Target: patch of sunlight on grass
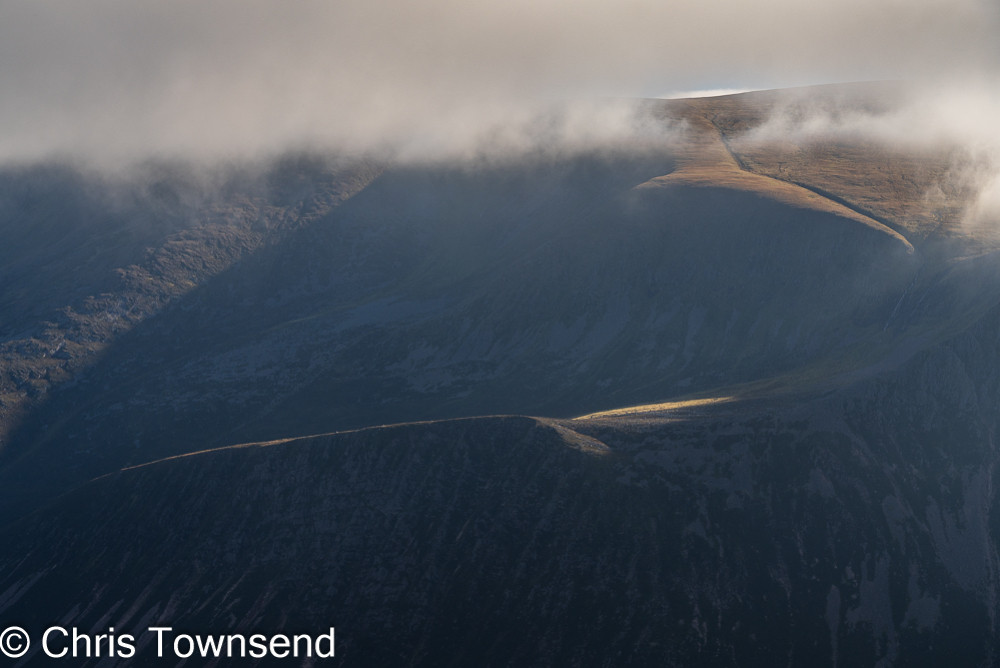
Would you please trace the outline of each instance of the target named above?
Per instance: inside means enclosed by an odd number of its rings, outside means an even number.
[[[670,411],[674,410],[727,403],[737,400],[736,396],[720,396],[642,405],[622,408],[599,412],[581,416],[573,419],[581,420],[627,416]]]

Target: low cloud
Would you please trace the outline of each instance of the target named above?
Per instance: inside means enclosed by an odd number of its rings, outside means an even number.
[[[754,129],[746,138],[759,141],[782,138],[804,143],[817,139],[852,136],[899,146],[919,148],[933,148],[949,145],[960,145],[975,151],[996,149],[1000,144],[1000,136],[993,130],[1000,111],[1000,92],[989,82],[982,80],[965,80],[961,82],[934,81],[918,83],[887,82],[879,86],[887,95],[873,98],[861,104],[849,91],[841,96],[825,97],[806,89],[786,95],[766,121]]]
[[[941,183],[934,184],[933,188],[961,194],[970,202],[964,217],[967,224],[1000,223],[1000,135],[996,130],[996,119],[1000,117],[1000,92],[989,79],[968,77],[961,81],[932,80],[908,85],[887,83],[884,87],[897,93],[861,106],[850,96],[826,98],[812,94],[808,91],[790,92],[765,120],[738,140],[751,144],[787,142],[806,147],[812,142],[836,140],[860,141],[906,151],[923,151],[950,156],[951,166]]]
[[[111,165],[154,156],[224,159],[319,147],[348,152],[379,152],[404,156],[463,155],[505,142],[510,147],[537,141],[586,142],[613,136],[637,123],[622,107],[593,105],[585,113],[553,112],[553,104],[565,100],[653,96],[665,90],[772,87],[834,81],[895,78],[952,78],[956,73],[997,72],[998,8],[993,0],[842,0],[835,2],[701,0],[655,3],[644,0],[514,0],[505,3],[449,0],[295,0],[174,0],[170,2],[135,2],[131,0],[10,0],[0,10],[0,161],[30,161],[62,156]]]

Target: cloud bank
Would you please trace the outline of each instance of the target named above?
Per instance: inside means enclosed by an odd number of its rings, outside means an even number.
[[[514,0],[502,3],[473,0],[297,0],[288,3],[275,0],[7,0],[0,7],[0,161],[32,161],[58,155],[112,162],[159,155],[220,158],[319,146],[349,151],[389,150],[405,154],[441,150],[461,152],[499,132],[512,119],[523,128],[539,106],[566,99],[654,96],[665,90],[774,87],[836,81],[897,78],[949,81],[971,74],[988,78],[999,70],[1000,9],[993,0],[762,0],[753,4],[735,0],[624,1]],[[614,134],[614,125],[634,122],[621,112],[602,110],[555,133],[562,136]],[[531,141],[532,131],[517,130],[508,141]]]

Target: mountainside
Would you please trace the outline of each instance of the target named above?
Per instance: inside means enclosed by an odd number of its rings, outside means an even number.
[[[75,377],[124,333],[249,254],[279,240],[292,229],[305,225],[366,186],[378,173],[377,166],[344,163],[297,155],[260,169],[234,169],[208,179],[181,166],[150,164],[123,181],[61,166],[2,170],[0,174],[0,230],[6,239],[0,257],[0,454],[9,445],[10,435],[23,415],[46,399],[48,392]]]
[[[241,631],[338,627],[338,660],[350,665],[582,665],[604,656],[611,665],[995,665],[998,571],[995,431],[1000,312],[995,311],[970,332],[919,356],[888,377],[805,401],[762,400],[651,408],[565,420],[500,417],[409,424],[214,450],[129,469],[93,481],[11,528],[14,541],[5,551],[2,619],[42,628],[49,619],[97,631],[108,625],[139,637],[149,625]]]
[[[166,169],[119,184],[66,168],[0,173],[0,226],[14,242],[0,257],[0,524],[10,539],[0,550],[0,625],[42,629],[53,624],[136,633],[156,623],[219,633],[337,628],[337,660],[355,665],[996,665],[1000,516],[994,489],[1000,369],[1000,258],[995,230],[962,222],[973,192],[952,181],[955,147],[905,149],[853,135],[799,137],[765,132],[780,117],[891,109],[903,93],[883,84],[641,103],[650,121],[674,129],[650,143],[474,163],[384,164],[301,156],[208,178]],[[81,665],[128,665],[107,656]],[[44,662],[37,645],[23,662]]]
[[[483,204],[481,199],[453,202],[444,193],[424,219],[394,222],[415,204],[407,197],[397,210],[372,214],[366,207],[393,197],[376,184],[337,211],[345,217],[253,256],[130,333],[78,386],[52,397],[50,405],[12,437],[13,452],[26,442],[44,444],[46,458],[86,450],[108,459],[104,469],[177,453],[178,439],[197,439],[201,446],[413,419],[500,412],[570,415],[773,375],[819,359],[832,362],[882,340],[894,307],[920,265],[906,247],[887,236],[821,213],[805,220],[772,203],[724,191],[644,192],[628,203],[577,200],[587,184],[574,184],[568,198],[538,187],[547,200],[520,218],[513,209],[534,185],[503,194],[489,208],[498,217],[461,230],[472,211],[439,219],[439,208]],[[439,193],[408,183],[401,190],[429,198]],[[360,222],[349,217],[360,207],[365,215]],[[743,215],[735,222],[726,213],[736,208]],[[808,269],[809,287],[797,281]]]

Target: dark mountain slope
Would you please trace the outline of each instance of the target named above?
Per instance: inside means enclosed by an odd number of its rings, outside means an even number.
[[[799,209],[757,194],[732,189],[683,186],[632,190],[665,167],[666,156],[618,161],[584,156],[556,164],[473,170],[433,169],[388,173],[331,213],[207,281],[122,339],[79,383],[53,396],[12,437],[15,457],[0,473],[8,488],[29,479],[33,495],[121,467],[193,449],[389,422],[502,412],[566,416],[773,376],[821,361],[842,369],[854,368],[900,335],[887,327],[922,262],[901,239],[832,213]],[[62,460],[63,482],[44,484],[51,459]]]
[[[29,412],[43,403],[49,391],[77,379],[123,334],[199,284],[319,216],[357,192],[377,174],[376,166],[305,156],[292,156],[266,165],[200,173],[189,165],[146,164],[127,176],[107,177],[64,166],[0,169],[0,233],[5,241],[0,252],[0,456],[6,456],[14,427]]]
[[[996,407],[1000,311],[995,309],[968,330],[913,357],[896,371],[811,400],[753,400],[563,421],[502,417],[408,424],[194,454],[122,471],[85,485],[7,530],[13,538],[0,554],[0,622],[41,629],[56,619],[98,633],[108,626],[136,633],[155,623],[219,632],[337,628],[338,660],[351,665],[583,665],[597,657],[612,665],[994,665],[998,581]]]
[[[67,198],[69,210],[82,212],[57,249],[28,233],[17,243],[53,280],[51,287],[8,256],[4,371],[7,413],[0,473],[0,623],[39,631],[52,624],[137,633],[156,622],[199,633],[321,631],[337,626],[338,661],[356,665],[996,665],[998,576],[997,434],[1000,356],[1000,264],[991,235],[959,225],[960,191],[915,201],[941,178],[949,153],[904,156],[859,142],[812,138],[807,146],[770,145],[747,133],[781,103],[781,94],[765,93],[714,100],[650,103],[652,113],[688,129],[670,145],[493,163],[334,170],[324,161],[277,165],[201,201],[172,177],[159,185],[185,194],[159,214],[147,192],[121,211],[152,210],[153,225],[114,245],[131,214],[100,217],[108,202],[90,193]],[[12,233],[54,221],[44,197],[14,209]],[[76,222],[92,220],[100,252],[91,257]],[[522,413],[549,417],[465,417]],[[67,321],[45,319],[66,306]]]

